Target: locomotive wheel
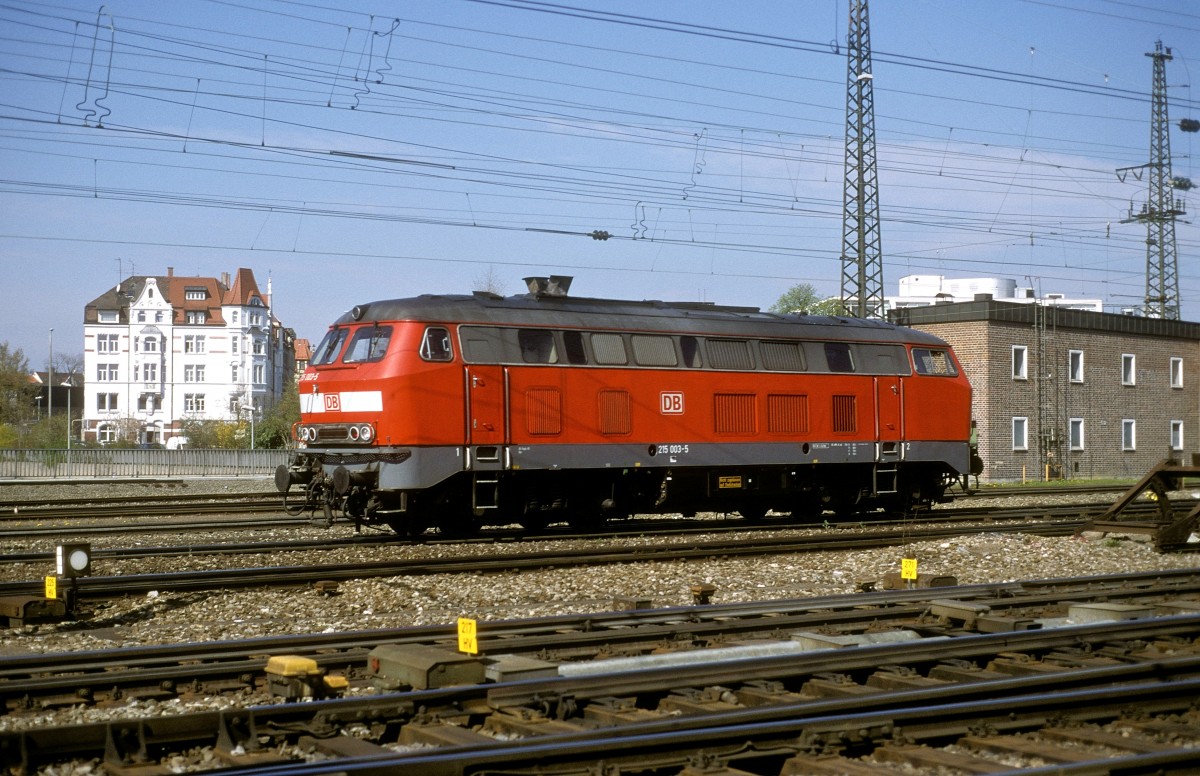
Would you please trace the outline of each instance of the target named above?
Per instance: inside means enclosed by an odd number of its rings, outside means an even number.
[[[739,506],[738,511],[742,518],[750,522],[758,522],[765,518],[768,508],[758,504],[746,504]]]

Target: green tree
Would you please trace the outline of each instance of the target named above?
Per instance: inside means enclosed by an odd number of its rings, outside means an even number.
[[[30,382],[31,372],[27,358],[21,349],[11,349],[7,342],[0,342],[0,423],[15,425],[29,421],[35,414],[34,399],[39,389],[36,384]]]
[[[770,312],[779,313],[801,312],[813,315],[840,315],[844,313],[840,299],[835,297],[825,298],[821,297],[813,285],[806,283],[801,283],[792,287],[787,291],[769,308]]]
[[[292,385],[286,387],[279,401],[265,413],[263,418],[257,423],[256,436],[256,445],[261,448],[282,449],[292,445],[292,426],[300,420],[300,409],[297,386]]]

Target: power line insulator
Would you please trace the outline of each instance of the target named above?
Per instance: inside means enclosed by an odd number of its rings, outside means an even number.
[[[1179,122],[1179,128],[1184,132],[1200,132],[1200,120],[1194,119],[1181,119]]]

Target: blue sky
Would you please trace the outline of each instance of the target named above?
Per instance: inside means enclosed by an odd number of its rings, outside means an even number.
[[[219,275],[249,266],[263,288],[271,277],[277,318],[314,342],[341,312],[362,301],[501,286],[504,293],[522,293],[524,275],[573,274],[575,296],[691,300],[765,307],[798,282],[832,296],[840,291],[847,0],[530,2],[526,0],[237,0],[5,1],[0,15],[0,259],[5,271],[0,337],[44,369],[52,327],[55,351],[81,355],[83,305],[129,274]],[[1095,0],[872,0],[870,19],[885,291],[906,274],[1010,277],[1045,292],[1104,299],[1111,311],[1139,304],[1145,293],[1146,228],[1123,220],[1146,198],[1146,183],[1114,171],[1149,161],[1151,53],[1158,39],[1173,50],[1168,67],[1173,175],[1191,178],[1200,135],[1179,132],[1178,119],[1200,116],[1191,80],[1200,77],[1200,9],[1187,2]],[[1183,318],[1200,320],[1196,225],[1179,221],[1176,232]]]

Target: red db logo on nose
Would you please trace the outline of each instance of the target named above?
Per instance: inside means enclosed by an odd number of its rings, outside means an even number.
[[[684,414],[684,394],[681,392],[662,392],[660,395],[660,410],[662,414]]]

